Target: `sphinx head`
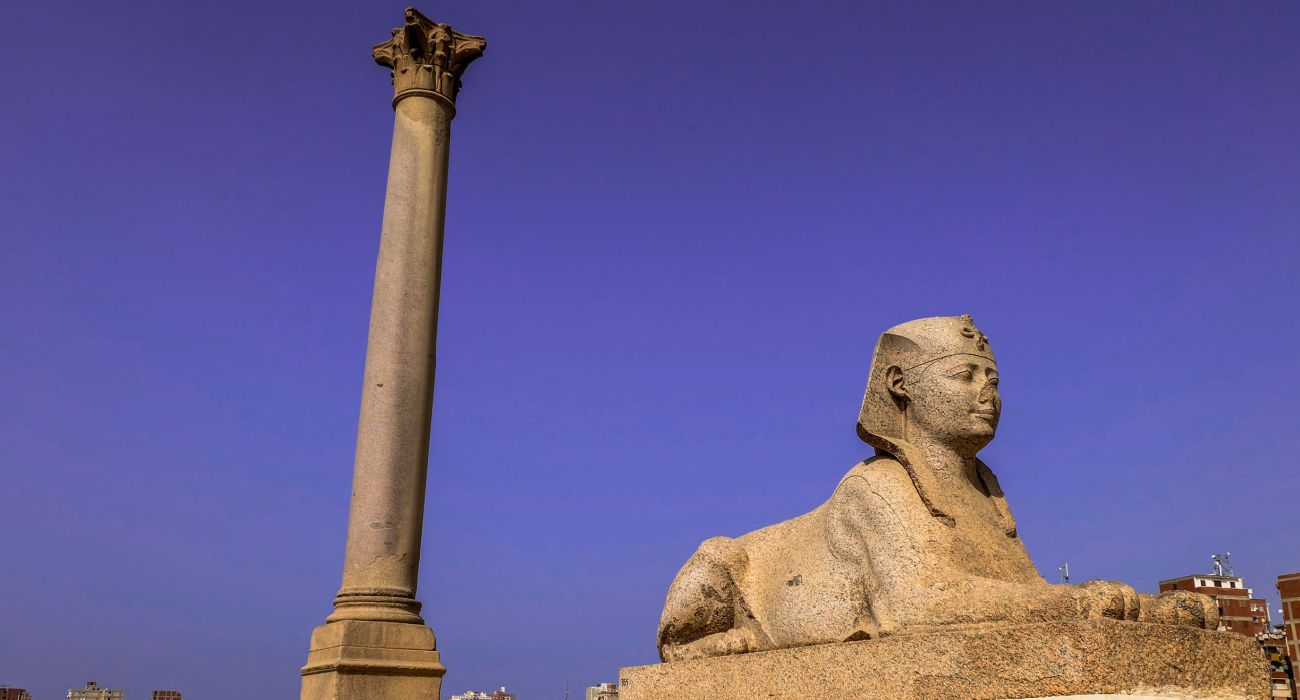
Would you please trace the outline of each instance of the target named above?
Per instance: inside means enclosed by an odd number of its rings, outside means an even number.
[[[902,446],[935,441],[972,456],[993,439],[1000,415],[997,366],[987,340],[968,315],[954,317],[934,317],[915,320],[891,328],[881,335],[875,350],[868,385],[858,423],[859,436],[878,450],[896,455]]]

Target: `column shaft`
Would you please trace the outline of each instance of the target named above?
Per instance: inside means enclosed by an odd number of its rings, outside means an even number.
[[[452,104],[442,97],[415,93],[396,102],[393,139],[369,330],[342,587],[329,620],[355,619],[421,622],[416,594],[426,482],[435,364],[435,349]]]

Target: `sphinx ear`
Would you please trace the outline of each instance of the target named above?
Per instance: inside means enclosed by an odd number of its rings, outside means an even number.
[[[905,376],[901,368],[897,365],[891,365],[885,369],[884,377],[885,385],[891,395],[900,406],[905,405],[910,399],[905,381]]]

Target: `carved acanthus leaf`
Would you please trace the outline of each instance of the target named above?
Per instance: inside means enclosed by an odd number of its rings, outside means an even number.
[[[461,85],[461,77],[469,63],[481,56],[486,46],[486,40],[482,37],[455,32],[449,25],[434,22],[413,8],[407,8],[404,25],[393,30],[390,40],[374,46],[372,53],[377,63],[390,68],[396,95],[409,90],[427,90],[435,92],[453,101]]]

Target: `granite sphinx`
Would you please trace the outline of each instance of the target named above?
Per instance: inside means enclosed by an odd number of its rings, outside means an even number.
[[[994,438],[1000,417],[999,371],[987,337],[967,315],[918,319],[888,329],[877,342],[856,430],[876,455],[855,465],[838,483],[828,501],[806,514],[735,538],[717,537],[704,541],[670,585],[658,632],[659,655],[666,662],[885,637],[997,626],[1113,619],[1206,629],[1218,627],[1218,611],[1210,597],[1184,592],[1147,596],[1120,582],[1096,580],[1077,585],[1050,584],[1041,577],[1030,559],[995,473],[976,456]]]

